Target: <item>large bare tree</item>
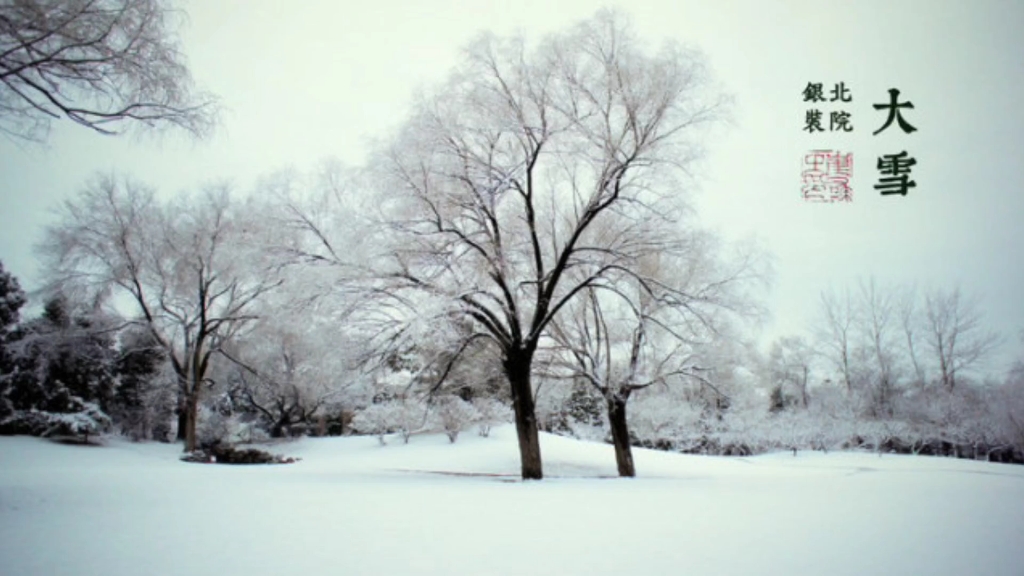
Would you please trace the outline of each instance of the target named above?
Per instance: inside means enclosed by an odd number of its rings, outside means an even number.
[[[213,97],[196,90],[175,38],[171,23],[174,15],[166,0],[5,0],[0,3],[0,131],[22,138],[43,140],[53,119],[66,118],[103,134],[118,133],[131,123],[152,127],[170,124],[200,136],[212,127],[216,109]]]
[[[137,314],[135,321],[146,327],[167,353],[178,381],[180,402],[179,437],[184,436],[186,451],[195,450],[197,411],[212,357],[255,318],[254,303],[264,294],[281,283],[269,270],[260,268],[260,250],[247,236],[255,227],[224,188],[211,189],[195,197],[181,197],[169,204],[160,204],[152,190],[130,180],[99,176],[60,208],[58,223],[49,228],[41,248],[54,289],[83,290],[100,298],[115,295],[127,296]]]
[[[408,334],[409,320],[434,326],[472,326],[469,331],[449,330],[450,334],[465,334],[449,357],[449,366],[470,343],[487,341],[498,355],[513,399],[523,479],[540,479],[543,475],[531,372],[539,342],[568,303],[594,289],[614,290],[622,282],[637,282],[645,292],[664,300],[685,299],[668,284],[644,273],[639,264],[644,256],[674,250],[681,216],[686,210],[687,170],[699,155],[703,128],[721,118],[726,100],[713,90],[701,55],[669,43],[652,56],[619,15],[604,11],[568,31],[550,37],[532,49],[521,38],[506,39],[484,36],[468,47],[462,65],[440,90],[417,101],[412,116],[370,167],[389,248],[372,262],[373,270],[363,276],[378,309],[394,320],[395,333]]]

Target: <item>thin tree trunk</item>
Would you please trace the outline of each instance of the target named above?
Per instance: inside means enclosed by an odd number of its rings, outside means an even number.
[[[809,401],[808,392],[808,375],[809,369],[805,364],[802,368],[803,372],[800,391],[801,393],[801,400],[803,408],[808,408]]]
[[[612,394],[607,399],[608,415],[615,452],[619,477],[635,477],[635,468],[632,455],[626,413],[626,398]]]
[[[939,358],[942,382],[945,388],[949,391],[953,391],[953,382],[950,376],[949,369],[949,365],[944,342],[941,334],[937,338],[938,344],[937,348],[938,350]]]
[[[520,455],[522,478],[526,480],[543,479],[542,463],[534,400],[530,377],[531,355],[526,354],[512,356],[505,359],[504,368],[511,388]]]
[[[850,375],[849,360],[847,352],[844,347],[843,356],[843,368],[844,380],[846,388],[847,396],[850,396],[852,393],[852,384]]]
[[[923,389],[925,385],[925,380],[923,371],[917,358],[913,345],[913,341],[911,333],[907,330],[906,334],[906,338],[909,354],[915,374],[917,387]]]

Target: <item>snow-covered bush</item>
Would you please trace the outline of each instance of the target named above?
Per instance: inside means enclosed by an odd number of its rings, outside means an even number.
[[[412,434],[423,429],[428,420],[428,413],[425,405],[420,401],[413,399],[394,399],[372,404],[357,413],[352,421],[352,429],[359,434],[375,434],[382,445],[386,444],[384,435],[396,432],[400,433],[404,442],[408,443]]]
[[[690,403],[678,401],[674,398],[667,395],[652,393],[638,393],[630,403],[628,413],[630,432],[642,445],[659,445],[675,444],[687,435],[687,430],[694,431],[698,429],[701,416],[701,408]]]
[[[565,412],[564,407],[572,391],[572,386],[563,380],[555,379],[547,379],[541,376],[537,378],[538,382],[535,401],[535,412],[540,429],[547,432],[563,434],[568,434],[570,430],[568,423],[568,416]]]
[[[386,445],[384,436],[394,431],[395,427],[393,406],[390,401],[372,404],[357,412],[352,420],[352,429],[357,434],[369,434],[376,435],[381,445]]]
[[[479,414],[474,406],[455,396],[449,396],[441,399],[437,406],[436,411],[445,432],[451,443],[455,442],[460,432],[473,422],[479,419]]]
[[[212,409],[207,406],[200,406],[198,412],[198,419],[196,431],[197,445],[202,448],[221,445],[232,445],[242,443],[257,442],[268,438],[267,434],[251,421],[247,421],[239,414],[227,414],[223,411]]]
[[[478,397],[473,400],[472,404],[477,413],[478,432],[481,437],[488,437],[491,429],[494,425],[511,422],[513,417],[511,408],[494,398],[484,397]]]
[[[1000,437],[1007,443],[1015,447],[1019,454],[1024,458],[1024,377],[1012,379],[993,394],[992,403],[995,407],[995,423]]]
[[[580,382],[573,386],[572,391],[566,401],[564,408],[573,424],[582,424],[588,426],[602,426],[606,410],[604,400],[599,393],[588,384]]]
[[[18,411],[0,421],[0,434],[9,435],[23,434],[43,437],[66,436],[81,436],[86,443],[91,437],[111,429],[111,419],[96,404],[83,402],[73,397],[75,409],[60,413],[40,411],[35,409]]]

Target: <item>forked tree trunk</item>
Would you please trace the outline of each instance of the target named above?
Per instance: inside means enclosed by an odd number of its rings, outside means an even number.
[[[615,452],[619,477],[635,477],[635,469],[631,449],[626,411],[627,398],[610,393],[607,398],[608,415]]]
[[[505,358],[504,367],[511,389],[521,462],[522,479],[527,480],[543,478],[542,463],[534,401],[530,375],[532,355],[524,354]]]

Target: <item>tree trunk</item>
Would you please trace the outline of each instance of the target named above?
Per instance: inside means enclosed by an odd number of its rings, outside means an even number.
[[[950,376],[948,359],[945,350],[945,346],[941,334],[938,337],[938,350],[942,383],[948,391],[953,391],[953,382]]]
[[[801,392],[801,400],[803,408],[808,408],[809,401],[808,392],[808,374],[809,370],[806,364],[803,368],[803,373],[800,392]]]
[[[626,407],[627,399],[619,395],[611,394],[607,399],[608,415],[615,452],[619,477],[635,477],[635,469],[632,454],[627,422]]]
[[[176,410],[178,421],[176,440],[181,441],[186,441],[186,431],[188,426],[187,405],[184,394],[179,387],[178,398],[178,405]]]
[[[281,418],[273,425],[270,434],[271,438],[282,438],[284,435],[284,428],[289,425],[289,419]]]
[[[194,391],[187,400],[185,413],[186,417],[185,436],[185,452],[194,452],[197,448],[196,426],[198,413],[198,392]]]
[[[844,349],[843,356],[843,368],[844,380],[846,388],[847,396],[850,396],[852,393],[852,384],[851,380],[849,364],[848,354]]]
[[[530,371],[532,362],[532,354],[523,353],[516,355],[509,355],[504,361],[504,367],[511,389],[521,462],[522,479],[526,480],[543,478],[541,454]]]
[[[919,389],[923,389],[925,385],[925,378],[921,367],[916,357],[916,354],[913,345],[913,340],[909,331],[906,335],[906,339],[910,358],[913,366],[917,386]]]

